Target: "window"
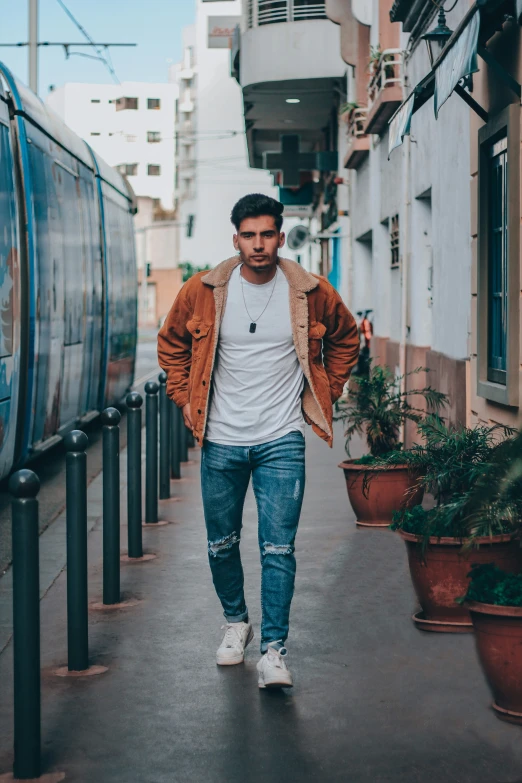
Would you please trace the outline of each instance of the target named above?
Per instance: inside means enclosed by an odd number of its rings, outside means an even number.
[[[100,104],[100,99],[91,99],[91,103],[96,104]]]
[[[99,132],[91,132],[90,135],[93,136],[99,136],[102,134]]]
[[[487,379],[495,383],[506,385],[507,312],[508,236],[507,213],[507,136],[490,146],[488,151],[489,163],[488,179],[489,191],[488,205],[489,211],[488,293],[488,346]]]
[[[398,268],[400,264],[399,245],[399,216],[396,215],[391,218],[390,227],[390,242],[391,264],[391,268]]]
[[[519,108],[514,103],[490,118],[486,124],[479,129],[478,206],[476,226],[477,236],[477,284],[476,321],[471,325],[477,336],[477,394],[495,403],[518,407],[520,400],[520,360],[519,356],[520,330],[520,126]]]
[[[161,141],[161,133],[158,131],[148,131],[147,134],[147,142],[152,143],[156,143]]]
[[[132,97],[121,97],[123,98],[118,98],[115,102],[116,111],[127,110],[138,110],[138,98]]]
[[[121,164],[116,167],[117,171],[122,175],[127,176],[136,176],[138,172],[138,163],[133,163],[131,164]]]
[[[147,172],[149,176],[159,176],[161,172],[161,168],[160,165],[156,164],[149,164],[147,168]]]
[[[147,108],[150,110],[159,110],[161,107],[161,102],[159,98],[151,98],[147,99]]]
[[[137,140],[137,136],[132,134],[126,134],[125,136],[125,140],[128,142],[136,142]]]

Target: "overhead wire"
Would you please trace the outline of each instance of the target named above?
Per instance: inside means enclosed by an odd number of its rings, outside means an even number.
[[[106,66],[117,85],[121,83],[110,61],[110,54],[108,60],[104,55],[104,48],[100,47],[76,18],[62,0],[57,0],[57,2],[68,17],[91,45],[97,53],[98,57]],[[105,51],[108,52],[107,46],[105,47]]]

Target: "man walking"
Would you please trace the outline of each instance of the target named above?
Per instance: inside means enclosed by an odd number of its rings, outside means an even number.
[[[211,271],[196,274],[183,286],[158,336],[159,363],[168,375],[167,393],[183,411],[184,420],[202,446],[201,483],[208,542],[208,554],[214,585],[226,618],[225,635],[216,655],[219,666],[242,663],[245,649],[254,636],[244,596],[244,580],[239,548],[244,500],[251,477],[258,510],[258,534],[262,568],[261,591],[261,659],[257,666],[260,687],[292,687],[292,677],[285,659],[296,566],[294,548],[305,483],[305,421],[331,446],[332,442],[332,403],[339,397],[357,359],[359,344],[357,325],[336,291],[325,279],[306,272],[298,263],[277,256],[285,241],[282,225],[283,204],[266,196],[252,193],[239,200],[232,210],[233,242],[238,255],[221,263]]]

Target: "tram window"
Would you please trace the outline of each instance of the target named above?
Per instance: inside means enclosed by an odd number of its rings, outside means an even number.
[[[0,346],[0,357],[12,355],[13,346],[13,276],[18,272],[12,267],[15,263],[17,244],[14,182],[12,176],[13,166],[9,142],[9,129],[0,123],[0,225],[2,229],[0,233],[0,305],[1,313]]]

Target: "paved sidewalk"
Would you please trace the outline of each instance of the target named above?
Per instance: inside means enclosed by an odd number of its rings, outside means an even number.
[[[255,665],[259,656],[259,568],[253,496],[249,493],[242,546],[249,608],[257,634],[243,666],[219,668],[214,664],[222,620],[208,570],[197,464],[183,469],[186,480],[172,485],[183,501],[164,504],[165,514],[174,524],[144,532],[145,549],[159,556],[149,563],[122,566],[123,593],[142,602],[119,612],[90,613],[91,662],[110,666],[106,675],[80,680],[54,678],[49,669],[66,660],[65,573],[61,574],[42,599],[43,741],[45,770],[64,771],[68,782],[81,783],[393,783],[519,783],[522,779],[522,729],[499,722],[489,709],[490,697],[475,656],[473,636],[419,633],[409,619],[415,607],[403,542],[389,531],[356,530],[338,463],[344,454],[341,436],[332,452],[310,432],[308,436],[308,476],[303,515],[297,541],[298,573],[288,646],[296,685],[291,692],[258,691]],[[11,643],[0,657],[1,706],[0,719],[0,774],[12,764]],[[101,527],[98,521],[89,537],[91,598],[99,600],[101,593]],[[122,549],[127,528],[122,527]]]

